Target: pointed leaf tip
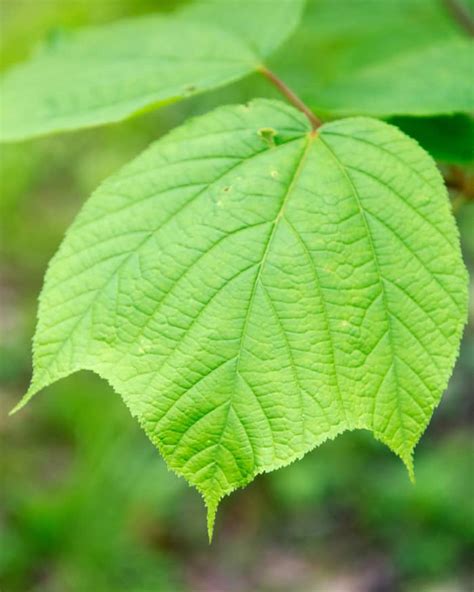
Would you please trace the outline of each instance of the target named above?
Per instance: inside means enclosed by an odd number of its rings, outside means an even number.
[[[9,416],[12,416],[21,410],[28,402],[33,395],[28,395],[28,391],[18,402],[8,413]]]
[[[408,473],[409,478],[413,486],[416,482],[416,480],[414,466],[413,453],[410,453],[410,454],[403,457],[402,456],[402,460]]]
[[[213,539],[214,530],[217,511],[219,503],[218,502],[210,501],[206,500],[205,505],[206,503],[207,517],[207,528],[209,544],[211,544]]]

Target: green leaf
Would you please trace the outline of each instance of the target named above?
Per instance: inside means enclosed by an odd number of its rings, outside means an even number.
[[[472,44],[439,0],[392,0],[386,3],[375,0],[319,0],[308,4],[308,10],[290,52],[282,52],[275,57],[273,67],[305,101],[318,111],[330,115],[364,114],[385,117],[393,115],[437,115],[472,111],[474,107],[474,92],[470,83],[472,76]]]
[[[202,0],[198,2],[194,2],[182,11],[182,15],[195,21],[211,23],[236,35],[254,49],[255,53],[262,57],[270,54],[284,42],[299,24],[306,0],[280,0],[270,3],[266,0]]]
[[[91,369],[106,379],[122,397],[173,470],[202,492],[208,507],[210,532],[219,499],[263,472],[287,465],[327,439],[350,429],[368,429],[401,457],[412,474],[412,452],[443,392],[455,360],[466,314],[467,278],[445,188],[433,161],[417,144],[393,126],[363,117],[326,124],[315,134],[301,113],[278,101],[256,100],[248,105],[224,107],[183,125],[151,146],[145,153],[103,184],[84,206],[50,265],[41,297],[38,325],[34,341],[34,377],[21,406],[40,389],[80,369]]]
[[[322,91],[317,103],[323,111],[329,110],[335,114],[347,114],[358,113],[384,116],[398,114],[427,115],[450,114],[474,111],[474,88],[472,80],[474,44],[469,40],[460,39],[411,53],[404,54],[359,70],[346,78],[340,78]]]
[[[255,12],[250,12],[250,5],[240,7],[237,18],[235,5],[231,2],[198,3],[194,9],[187,9],[170,16],[151,15],[61,35],[54,43],[50,43],[28,61],[11,69],[0,82],[2,102],[0,133],[1,141],[14,141],[42,135],[119,121],[140,112],[230,83],[256,70],[263,58],[290,34],[298,20],[304,0],[279,0],[277,10],[264,0],[254,0]],[[224,27],[234,20],[238,23],[233,32],[220,27],[215,23],[221,21]],[[275,35],[270,44],[268,35],[274,28]],[[264,33],[259,43],[258,28]]]

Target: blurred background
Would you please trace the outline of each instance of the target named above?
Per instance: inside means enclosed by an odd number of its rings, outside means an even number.
[[[474,331],[471,317],[450,386],[415,454],[417,484],[412,486],[400,461],[367,433],[351,432],[325,444],[288,468],[257,478],[252,485],[223,501],[212,546],[207,543],[204,506],[198,494],[170,471],[110,386],[93,374],[81,372],[45,390],[19,414],[8,418],[8,412],[26,390],[31,372],[31,346],[38,296],[46,266],[82,203],[99,183],[153,141],[191,115],[204,112],[221,103],[239,102],[257,96],[275,96],[274,90],[253,76],[241,83],[117,125],[4,147],[0,159],[1,200],[0,325],[0,591],[5,592],[288,592],[466,592],[474,590],[472,563],[474,547],[474,462],[473,437]],[[107,0],[0,0],[1,69],[24,58],[45,38],[47,43],[69,28],[158,10],[169,10],[177,3],[154,0]],[[440,167],[447,180],[461,234],[464,258],[472,271],[474,264],[474,218],[472,166],[473,152],[472,120],[440,121],[452,131],[446,143],[464,142],[456,158],[440,154]],[[402,122],[422,143],[439,140],[439,123],[406,118]],[[386,7],[401,0],[383,0]],[[415,6],[428,0],[410,0]]]

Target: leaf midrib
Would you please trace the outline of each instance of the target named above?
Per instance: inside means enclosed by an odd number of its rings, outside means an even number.
[[[213,464],[218,466],[217,459],[221,444],[222,438],[227,428],[229,417],[232,410],[246,430],[233,405],[233,400],[236,389],[237,376],[243,376],[240,370],[240,365],[248,324],[251,314],[258,286],[261,281],[261,277],[280,221],[283,217],[287,206],[294,188],[300,177],[305,165],[310,150],[316,137],[316,133],[313,131],[306,134],[306,140],[300,157],[298,161],[279,210],[274,220],[256,275],[252,288],[242,330],[239,349],[236,358],[234,374],[234,387],[231,392],[221,433],[215,447],[217,450]],[[256,469],[255,460],[252,470]],[[211,478],[214,482],[215,474]]]

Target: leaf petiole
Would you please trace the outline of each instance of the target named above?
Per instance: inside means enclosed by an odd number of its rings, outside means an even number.
[[[288,87],[284,81],[279,78],[276,74],[263,65],[258,68],[258,71],[272,83],[288,100],[292,104],[299,110],[304,113],[310,122],[313,130],[317,130],[323,123],[300,98]]]

